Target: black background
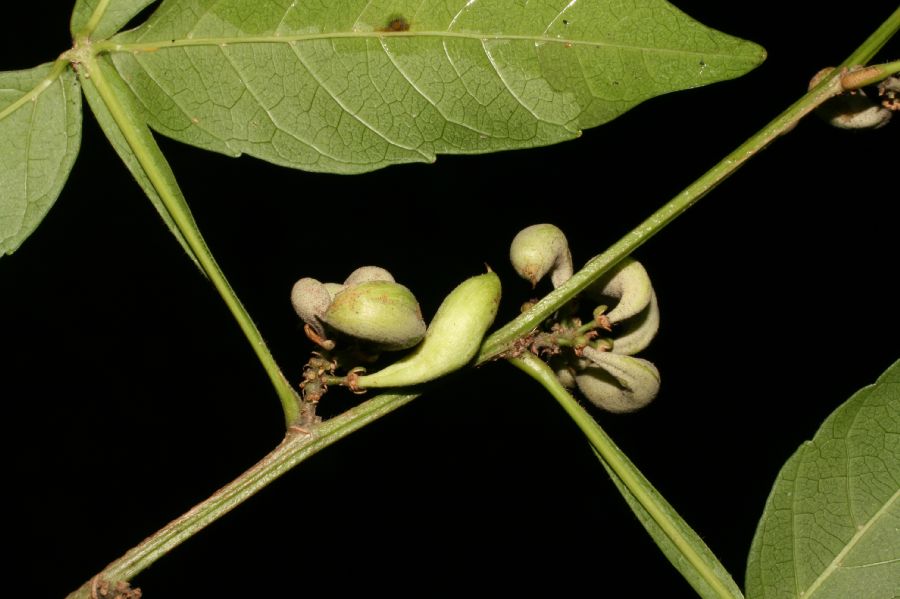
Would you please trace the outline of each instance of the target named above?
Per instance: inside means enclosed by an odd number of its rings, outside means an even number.
[[[239,474],[276,445],[282,436],[281,410],[264,374],[221,300],[180,249],[86,113],[81,152],[63,194],[37,232],[13,255],[0,259],[0,344],[4,429],[7,592],[30,590],[38,597],[61,597],[146,536]],[[661,370],[664,385],[656,403],[634,416],[592,412],[644,473],[699,532],[742,586],[747,552],[768,491],[781,465],[834,408],[898,358],[896,293],[897,122],[878,132],[846,134],[811,118],[752,161],[635,254],[651,272],[662,306],[662,330],[648,353]],[[897,5],[891,0],[865,2],[830,15],[816,1],[731,3],[683,0],[675,4],[704,23],[766,46],[769,61],[745,78],[651,100],[618,120],[561,146],[475,157],[441,156],[434,165],[408,165],[352,177],[294,172],[248,158],[231,159],[160,139],[207,241],[287,374],[294,381],[309,350],[288,300],[290,286],[301,275],[339,281],[360,264],[381,264],[414,290],[428,316],[454,284],[490,264],[504,279],[503,323],[531,293],[507,263],[508,244],[519,228],[552,221],[567,231],[577,264],[617,239],[797,98],[816,69],[843,60]],[[148,597],[343,595],[388,592],[429,595],[447,591],[514,593],[552,585],[557,597],[592,588],[609,596],[694,597],[633,517],[573,424],[541,388],[505,364],[496,364],[444,382],[410,405],[325,450],[180,547],[135,579]],[[33,1],[0,40],[0,69],[26,68],[53,58],[68,46],[66,10]],[[321,409],[336,414],[357,400],[334,393]],[[883,59],[898,59],[897,44]]]

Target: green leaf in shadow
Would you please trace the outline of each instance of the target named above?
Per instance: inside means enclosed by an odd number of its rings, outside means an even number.
[[[45,64],[28,70],[0,72],[0,154],[0,255],[12,254],[38,226],[54,203],[65,184],[79,150],[81,137],[81,96],[79,86],[73,72],[62,61]]]
[[[900,364],[898,360],[874,384],[860,390],[828,417],[811,441],[803,444],[784,466],[768,499],[750,551],[747,574],[747,596],[751,599],[803,598],[808,599],[892,599],[900,595]]]
[[[396,163],[433,161],[438,153],[479,153],[546,145],[578,137],[582,129],[608,122],[650,97],[740,76],[761,63],[766,53],[759,46],[707,28],[662,0],[621,3],[580,0],[554,0],[524,3],[511,0],[419,0],[318,2],[258,2],[251,0],[166,0],[145,24],[96,46],[110,54],[116,67],[145,108],[145,117],[155,130],[189,144],[234,156],[246,153],[277,164],[310,170],[348,173],[368,171]]]

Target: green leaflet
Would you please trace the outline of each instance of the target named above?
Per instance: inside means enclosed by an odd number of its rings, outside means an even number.
[[[111,53],[113,62],[144,107],[147,123],[163,134],[193,145],[233,156],[245,153],[282,165],[311,170],[347,173],[368,171],[395,163],[433,161],[437,153],[477,153],[546,145],[577,137],[582,129],[603,124],[653,96],[740,76],[765,59],[761,47],[706,28],[662,0],[631,2],[556,0],[524,3],[511,0],[422,0],[311,2],[236,0],[165,0],[147,23],[97,46]]]
[[[848,598],[893,599],[900,593],[900,364],[898,360],[874,384],[860,390],[828,417],[811,441],[803,444],[782,469],[768,500],[751,548],[747,573],[747,599],[844,599]]]
[[[90,36],[94,39],[104,39],[114,34],[130,20],[146,7],[157,0],[110,0],[95,24]],[[77,0],[70,22],[70,32],[75,37],[87,27],[97,7],[107,0]]]
[[[13,253],[40,223],[56,200],[67,179],[78,152],[81,136],[81,98],[79,86],[73,72],[62,61],[42,65],[28,70],[0,72],[0,153],[0,256]]]

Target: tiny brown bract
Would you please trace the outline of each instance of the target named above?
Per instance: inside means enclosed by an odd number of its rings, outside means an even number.
[[[402,32],[410,30],[410,23],[402,16],[395,16],[390,19],[385,27],[380,30],[384,32]]]

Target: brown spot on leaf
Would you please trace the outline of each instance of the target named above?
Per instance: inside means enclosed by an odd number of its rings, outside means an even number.
[[[380,29],[380,31],[391,33],[408,31],[410,27],[409,21],[403,16],[392,16],[389,20],[384,28]]]

